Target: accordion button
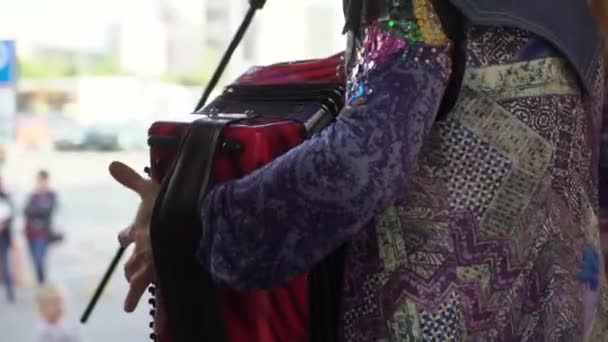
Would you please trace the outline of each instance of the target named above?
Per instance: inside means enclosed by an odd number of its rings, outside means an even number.
[[[151,316],[155,316],[156,311],[154,310],[150,310],[150,312],[149,312]]]
[[[149,324],[149,328],[152,328],[150,329],[154,328],[154,323],[152,320]]]
[[[149,304],[153,306],[155,306],[156,302],[157,301],[153,298],[150,298],[148,301]]]
[[[222,150],[229,153],[233,153],[241,151],[244,147],[243,144],[237,141],[229,140],[227,140],[222,142],[221,147]]]
[[[156,334],[152,333],[150,335],[150,339],[156,341],[157,337]]]
[[[156,288],[154,286],[150,286],[148,289],[148,291],[149,293],[154,295],[156,291]]]

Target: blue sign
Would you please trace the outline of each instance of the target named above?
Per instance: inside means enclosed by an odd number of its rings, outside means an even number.
[[[16,82],[17,78],[17,62],[15,46],[15,42],[11,40],[0,40],[0,86],[14,86]]]

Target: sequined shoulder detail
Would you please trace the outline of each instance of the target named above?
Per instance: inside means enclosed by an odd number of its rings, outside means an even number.
[[[379,20],[380,25],[384,31],[394,34],[406,40],[409,44],[422,43],[435,46],[445,45],[448,41],[447,37],[443,30],[437,14],[429,0],[399,0],[391,2],[385,6],[389,6],[389,16]]]
[[[400,1],[396,0],[386,4],[386,15],[362,28],[360,37],[354,43],[356,51],[352,53],[353,60],[350,64],[348,83],[348,104],[352,105],[362,100],[374,90],[367,86],[367,74],[372,70],[381,69],[396,57],[400,58],[401,62],[416,67],[425,68],[430,73],[439,75],[443,79],[448,79],[451,68],[448,51],[451,47],[451,43],[443,31],[438,17],[431,3],[427,0],[414,0]]]

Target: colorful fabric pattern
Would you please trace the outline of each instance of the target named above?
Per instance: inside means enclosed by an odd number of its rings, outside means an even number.
[[[354,62],[350,64],[348,105],[337,122],[322,133],[246,178],[218,186],[207,199],[202,214],[206,234],[199,249],[201,262],[217,280],[235,288],[260,288],[272,286],[305,271],[344,242],[348,242],[340,332],[343,341],[604,341],[608,333],[608,295],[600,250],[597,168],[603,80],[600,62],[597,69],[597,93],[584,97],[573,72],[556,51],[538,37],[521,30],[473,26],[467,32],[467,64],[463,88],[454,110],[437,121],[436,114],[450,71],[450,44],[443,34],[438,36],[431,6],[425,1],[396,1],[405,12],[368,25],[355,43]],[[404,34],[411,21],[415,35]]]

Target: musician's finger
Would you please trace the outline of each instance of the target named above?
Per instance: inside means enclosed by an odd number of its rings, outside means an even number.
[[[139,234],[143,231],[149,231],[149,224],[152,215],[152,211],[149,207],[145,202],[145,197],[137,211],[134,224],[134,229],[137,239],[137,234]]]
[[[127,262],[124,267],[125,277],[128,282],[131,282],[132,279],[137,273],[141,267],[143,263],[143,259],[142,258],[137,256],[138,255],[133,255]]]
[[[132,225],[127,228],[121,231],[118,236],[118,240],[121,247],[126,248],[132,243],[135,241],[135,235],[133,227],[133,225]]]
[[[109,167],[109,171],[113,178],[121,184],[126,187],[132,190],[141,195],[143,195],[146,190],[146,180],[134,170],[130,167],[121,162],[113,161]]]
[[[148,269],[142,269],[135,274],[132,278],[129,291],[125,300],[124,306],[124,310],[129,313],[135,310],[143,294],[151,281],[150,277],[151,271]]]

